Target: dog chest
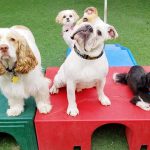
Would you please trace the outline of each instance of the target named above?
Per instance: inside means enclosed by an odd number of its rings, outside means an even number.
[[[95,79],[95,80],[87,82],[80,81],[76,81],[76,87],[77,91],[79,91],[83,89],[89,88],[96,87],[96,86],[98,82],[99,81]]]

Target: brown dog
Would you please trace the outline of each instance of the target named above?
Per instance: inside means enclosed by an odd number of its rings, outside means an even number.
[[[98,17],[98,12],[96,8],[94,7],[89,7],[84,10],[84,14],[82,18],[77,22],[77,24],[81,24],[83,22],[87,22],[92,23],[92,24],[96,22],[97,19],[100,19],[99,15]]]

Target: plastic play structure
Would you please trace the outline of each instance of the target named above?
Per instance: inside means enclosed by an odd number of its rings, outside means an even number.
[[[129,150],[140,150],[142,145],[147,145],[148,150],[150,150],[150,113],[142,110],[136,107],[129,102],[132,96],[131,90],[127,86],[120,84],[115,84],[112,79],[112,74],[115,72],[121,72],[128,71],[129,67],[137,64],[131,52],[128,48],[124,47],[119,44],[105,44],[105,52],[107,56],[110,68],[105,89],[106,94],[108,95],[112,103],[112,105],[108,107],[103,106],[99,103],[96,92],[94,88],[84,90],[80,93],[76,93],[78,107],[80,111],[80,115],[76,117],[71,117],[66,114],[67,100],[66,93],[66,89],[62,88],[59,93],[59,94],[51,96],[51,99],[53,107],[52,112],[47,115],[43,115],[36,111],[34,101],[30,97],[26,102],[26,107],[24,113],[17,117],[7,117],[6,112],[7,106],[8,108],[7,101],[2,94],[0,96],[0,132],[9,134],[14,137],[22,150],[74,150],[75,147],[80,147],[81,150],[91,150],[91,141],[92,135],[97,128],[107,124],[120,124],[125,126],[126,130],[126,136],[129,148]],[[46,69],[46,77],[53,79],[55,75],[59,68],[51,67]],[[107,0],[105,0],[104,13],[104,21],[107,22]],[[144,67],[146,71],[150,71],[150,67]],[[67,50],[67,56],[70,52],[70,49]]]

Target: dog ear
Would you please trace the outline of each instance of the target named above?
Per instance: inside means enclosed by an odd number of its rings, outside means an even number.
[[[16,52],[17,56],[17,60],[15,70],[15,72],[19,73],[24,74],[28,73],[30,71],[35,68],[35,67],[38,63],[34,55],[27,42],[23,37],[20,37],[18,41],[18,48]]]
[[[79,16],[75,10],[72,10],[73,14],[75,18],[75,20],[76,22],[79,18]]]
[[[111,39],[116,39],[118,36],[118,34],[116,30],[113,26],[109,26],[107,31],[108,33],[108,37]]]
[[[2,75],[6,73],[6,70],[1,61],[0,64],[0,75]]]
[[[62,24],[63,16],[63,11],[59,12],[55,20],[56,22],[57,23]]]
[[[84,10],[84,14],[85,13],[91,12],[91,14],[94,14],[98,16],[98,13],[97,8],[93,7],[88,7]]]
[[[150,72],[146,74],[146,83],[148,86],[149,88],[150,86]]]
[[[107,38],[105,39],[114,39],[118,38],[118,34],[116,30],[113,26],[109,25],[107,25]]]
[[[144,87],[145,86],[147,81],[146,80],[146,75],[143,75],[141,78],[141,83],[137,86]]]

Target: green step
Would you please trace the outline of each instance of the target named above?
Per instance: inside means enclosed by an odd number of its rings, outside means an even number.
[[[37,142],[36,137],[34,122],[34,118],[36,110],[34,99],[34,98],[31,97],[25,100],[25,109],[23,113],[19,116],[15,117],[8,117],[6,113],[7,109],[9,108],[7,99],[0,93],[0,132],[2,133],[6,133],[12,136],[16,141],[22,150],[38,150]]]

